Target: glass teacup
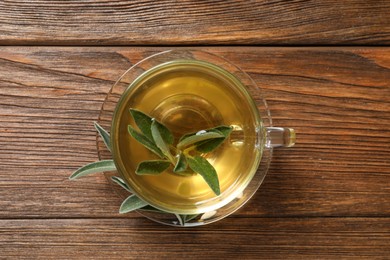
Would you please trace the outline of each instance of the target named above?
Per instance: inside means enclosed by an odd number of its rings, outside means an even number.
[[[176,226],[196,226],[215,222],[233,213],[248,201],[260,186],[267,172],[274,147],[283,146],[288,147],[295,144],[295,131],[289,128],[273,127],[269,110],[255,82],[244,72],[236,66],[219,56],[202,51],[192,50],[173,50],[155,54],[135,64],[117,81],[109,93],[101,111],[100,120],[103,125],[111,121],[111,132],[112,154],[119,175],[136,195],[151,206],[137,211],[148,218],[160,223]],[[176,140],[184,134],[223,125],[230,126],[233,130],[225,142],[213,152],[202,154],[217,171],[222,193],[217,197],[199,175],[183,176],[178,175],[169,170],[157,176],[142,176],[135,174],[136,165],[143,160],[153,158],[152,154],[133,139],[127,132],[127,126],[134,123],[129,112],[130,107],[148,114],[168,127],[174,134]]]

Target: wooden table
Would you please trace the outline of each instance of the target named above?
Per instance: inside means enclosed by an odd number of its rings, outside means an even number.
[[[332,259],[361,257],[367,259],[389,259],[390,252],[390,2],[358,0],[342,1],[181,1],[113,1],[109,0],[71,1],[0,1],[0,73],[0,259],[40,259],[114,259],[118,258],[149,259],[260,259],[283,258]],[[96,175],[74,182],[68,181],[68,176],[81,165],[97,160],[96,135],[93,126],[106,95],[117,78],[135,62],[164,49],[189,47],[220,54],[249,73],[262,88],[273,116],[275,125],[296,128],[298,144],[292,149],[275,149],[273,162],[263,185],[250,202],[234,215],[211,225],[195,228],[175,228],[156,224],[135,213],[121,215],[117,214],[121,199],[115,195],[102,175]]]

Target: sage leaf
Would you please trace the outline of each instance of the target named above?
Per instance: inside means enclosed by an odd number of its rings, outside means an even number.
[[[143,145],[148,149],[157,155],[161,158],[164,158],[164,155],[158,147],[144,135],[135,130],[131,125],[128,125],[128,131],[131,136],[136,140]]]
[[[148,205],[147,205],[143,207],[138,210],[153,212],[158,213],[168,214],[172,214],[172,213],[160,210],[152,206]]]
[[[224,138],[224,136],[222,133],[212,132],[200,131],[194,135],[189,136],[183,139],[178,143],[177,147],[180,151],[181,150],[186,147],[188,147],[197,143],[207,140],[219,138]]]
[[[224,137],[208,140],[206,140],[197,144],[196,146],[196,150],[203,153],[207,153],[212,151],[214,150],[223,143],[228,136],[229,136],[233,129],[231,127],[225,126],[221,126],[208,130],[211,132],[223,133]]]
[[[171,163],[169,161],[163,160],[150,160],[148,161],[144,161],[139,164],[136,170],[136,174],[141,175],[155,175],[159,174],[163,172],[169,167]]]
[[[181,226],[185,226],[185,223],[190,222],[188,221],[192,220],[198,216],[200,214],[192,214],[188,215],[180,214],[175,214],[176,218],[178,219],[179,223]]]
[[[232,129],[232,127],[223,125],[220,126],[203,130],[202,132],[217,132],[221,133],[226,137],[231,133]],[[196,131],[198,132],[194,132],[183,135],[179,140],[180,143],[183,139],[184,139],[190,136],[195,135],[200,131]]]
[[[99,134],[103,140],[104,143],[109,151],[111,152],[111,145],[110,136],[107,131],[103,128],[96,122],[95,121],[94,125]]]
[[[128,186],[126,182],[121,178],[116,176],[112,176],[111,179],[112,181],[120,186],[124,189],[132,193],[133,193],[132,189]]]
[[[196,175],[196,173],[191,170],[186,169],[185,171],[179,172],[175,172],[175,174],[180,176],[187,177]]]
[[[165,126],[158,121],[156,120],[154,120],[155,124],[158,126],[159,132],[160,132],[163,139],[167,144],[172,145],[174,141],[174,137],[171,131]]]
[[[233,129],[232,127],[228,126],[220,126],[216,127],[208,130],[211,131],[217,131],[223,134],[224,134],[225,137],[228,137],[232,131]]]
[[[183,218],[183,215],[178,214],[174,214],[178,220],[180,225],[183,226],[185,225],[185,222]]]
[[[225,138],[218,138],[211,140],[207,140],[196,145],[196,150],[202,153],[207,153],[212,151],[219,147],[225,140]]]
[[[131,212],[131,211],[139,209],[147,205],[149,205],[135,195],[131,195],[125,199],[122,203],[120,207],[119,212],[121,214]]]
[[[173,170],[173,171],[177,173],[178,172],[182,172],[186,170],[188,165],[187,162],[185,155],[182,153],[180,153],[177,157],[177,161],[175,166]]]
[[[168,144],[165,142],[162,136],[163,133],[160,130],[160,125],[157,121],[153,121],[151,127],[152,134],[154,142],[164,155],[173,163],[174,163],[174,159],[171,153],[170,152]]]
[[[153,139],[151,131],[152,118],[140,111],[135,109],[130,108],[129,111],[135,122],[135,123],[144,135],[152,141]]]
[[[159,122],[149,116],[138,110],[130,108],[130,112],[136,124],[143,134],[152,141],[154,140],[152,135],[151,126],[154,120],[158,123],[158,127],[163,138],[165,142],[169,144],[173,144],[174,139],[173,135],[169,129]]]
[[[116,169],[115,165],[113,160],[101,160],[103,161],[99,161],[91,163],[90,163],[80,168],[73,173],[69,178],[71,180],[77,179],[77,178],[91,174],[100,172],[109,171],[115,171]]]
[[[188,164],[191,169],[195,172],[201,175],[206,182],[212,190],[216,195],[220,195],[220,190],[218,176],[215,169],[214,168],[206,159],[200,156],[197,156],[193,157],[187,157]]]
[[[188,215],[181,215],[185,217],[182,218],[184,218],[184,222],[189,222],[189,221],[194,219],[198,216],[200,215],[198,214],[192,214]]]

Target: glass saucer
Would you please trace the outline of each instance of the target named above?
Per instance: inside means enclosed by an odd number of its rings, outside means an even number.
[[[112,87],[107,95],[100,111],[98,122],[103,128],[110,132],[112,120],[116,106],[121,96],[132,82],[144,72],[160,64],[177,59],[191,59],[204,61],[212,63],[226,70],[239,79],[246,87],[257,107],[262,121],[262,130],[266,134],[266,129],[271,126],[271,119],[269,111],[265,101],[262,97],[261,92],[254,81],[243,71],[223,58],[213,54],[201,51],[187,50],[180,50],[178,51],[166,51],[150,56],[139,62],[127,70]],[[194,215],[182,215],[158,212],[152,209],[137,210],[138,213],[153,221],[166,225],[186,227],[205,225],[222,219],[233,213],[246,203],[254,194],[261,184],[267,172],[270,162],[272,154],[272,146],[267,146],[264,139],[261,144],[263,148],[260,165],[256,173],[243,191],[226,205],[215,210]],[[119,174],[114,172],[106,172],[104,175],[117,195],[124,199],[131,194],[125,190],[111,180],[112,176],[119,176]],[[100,160],[107,159],[112,159],[110,152],[107,150],[102,140],[98,136],[97,141],[98,156]]]

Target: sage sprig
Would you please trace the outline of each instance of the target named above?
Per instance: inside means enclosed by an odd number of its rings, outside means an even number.
[[[140,162],[136,170],[136,174],[141,175],[155,175],[160,174],[172,166],[173,168],[172,172],[181,176],[190,176],[194,174],[198,174],[202,176],[205,181],[216,195],[220,195],[220,190],[218,176],[215,169],[203,156],[204,153],[211,152],[224,142],[226,138],[230,135],[232,128],[227,126],[221,126],[183,135],[178,141],[178,145],[174,146],[174,137],[170,130],[161,123],[140,111],[134,109],[130,109],[130,113],[139,131],[128,124],[128,131],[131,136],[145,147],[156,155],[159,159]],[[113,160],[102,160],[85,165],[76,170],[68,179],[73,180],[93,173],[116,170],[115,164]],[[130,194],[122,203],[118,213],[126,213],[135,210],[141,210],[162,213],[171,213],[159,210],[148,204],[134,194]],[[102,128],[99,124],[95,123],[95,127],[107,148],[111,152],[110,134]],[[133,193],[132,189],[128,185],[124,180],[116,176],[111,176],[112,181],[127,191]],[[199,215],[192,215],[174,214],[181,226]]]
[[[228,126],[221,126],[183,135],[179,140],[176,146],[173,145],[174,141],[173,135],[169,129],[160,122],[153,118],[138,110],[130,109],[129,111],[134,121],[140,132],[136,130],[130,125],[128,125],[128,132],[138,142],[158,156],[159,160],[142,161],[137,167],[136,174],[143,175],[155,175],[160,174],[167,170],[172,164],[173,172],[184,177],[192,174],[185,173],[189,168],[194,172],[202,176],[205,181],[216,195],[220,195],[220,190],[218,176],[216,171],[212,165],[202,155],[202,154],[211,152],[224,142],[226,138],[230,135],[232,128]]]

